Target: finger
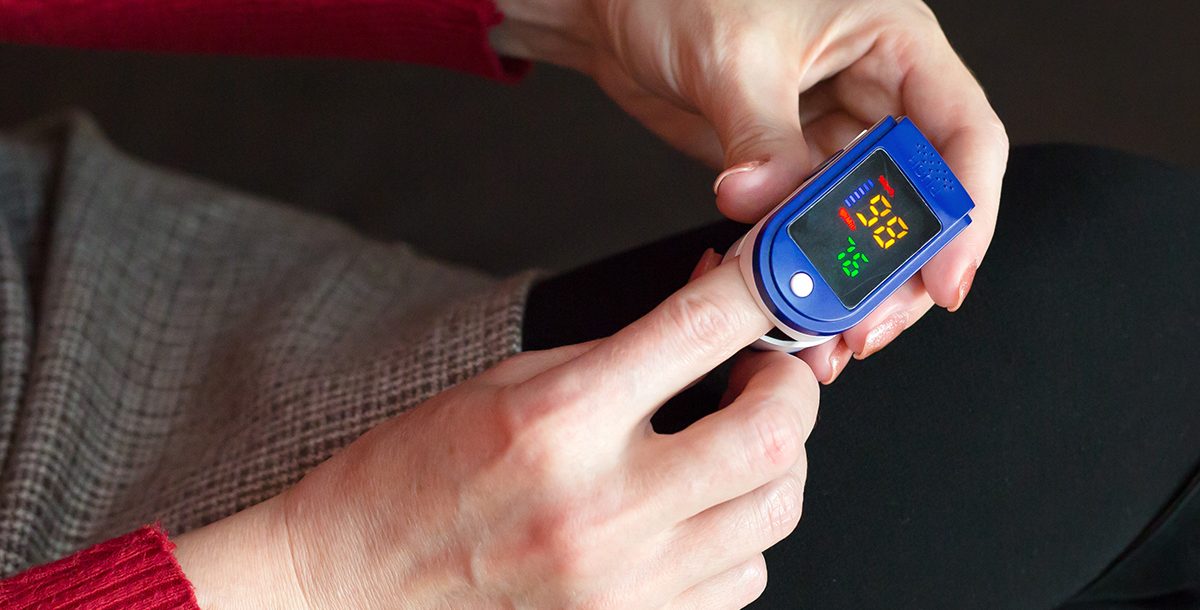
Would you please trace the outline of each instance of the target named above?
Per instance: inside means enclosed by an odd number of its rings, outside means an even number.
[[[821,344],[804,350],[795,355],[808,364],[816,378],[823,384],[831,384],[849,364],[853,354],[853,349],[848,345],[843,337],[840,336]]]
[[[707,248],[694,268],[689,278],[689,282],[699,278],[719,265],[722,260],[722,256],[717,254],[712,248]]]
[[[856,358],[863,359],[877,352],[893,341],[905,330],[910,327],[934,305],[919,275],[910,279],[891,295],[879,306],[854,327],[842,334],[842,338],[845,343],[854,353]]]
[[[767,571],[765,559],[761,553],[733,568],[698,583],[682,593],[665,608],[672,610],[726,610],[732,608],[743,608],[759,598],[765,590],[767,582]]]
[[[823,116],[836,106],[827,103],[830,99],[821,84],[831,75],[840,73],[860,60],[874,44],[872,36],[849,35],[854,20],[814,15],[812,21],[838,24],[834,29],[808,33],[789,30],[778,36],[757,36],[735,48],[733,65],[714,73],[729,76],[709,89],[717,92],[715,110],[703,105],[702,110],[712,121],[725,149],[726,167],[738,172],[718,180],[718,207],[732,219],[754,222],[795,188],[817,163],[847,140],[815,146],[806,143],[808,119]],[[807,39],[810,49],[794,67],[782,58],[797,57],[789,46],[796,39]],[[817,89],[817,94],[802,100],[799,93]],[[863,119],[860,115],[856,122],[866,126],[878,118]],[[844,9],[836,4],[825,8],[838,12]]]
[[[977,205],[971,214],[972,224],[950,243],[923,268],[921,275],[932,298],[940,306],[956,310],[965,299],[976,269],[982,261],[993,235],[1000,202],[1001,184],[1006,167],[1009,145],[1003,125],[991,107],[977,82],[938,31],[942,42],[936,46],[929,60],[915,63],[905,79],[901,95],[910,116],[935,145]]]
[[[726,388],[719,402],[719,408],[724,408],[731,404],[739,396],[744,393],[746,387],[750,380],[763,366],[768,361],[760,356],[760,352],[746,351],[734,357],[734,363],[730,370]]]
[[[733,393],[733,400],[744,394],[751,380],[772,363],[777,357],[764,352],[750,351],[738,357],[730,371],[727,389]]]
[[[581,411],[580,415],[599,425],[617,429],[633,427],[638,421],[645,425],[656,408],[688,384],[709,371],[766,332],[771,326],[751,295],[736,265],[722,265],[686,285],[649,313],[573,360],[528,380],[519,390],[531,398],[551,399],[563,404],[575,404]]]
[[[689,282],[693,281],[697,279],[721,264],[723,257],[715,252],[712,248],[707,248],[696,265],[689,278]],[[689,389],[704,379],[704,375],[695,379],[684,388]]]
[[[707,86],[708,98],[699,104],[701,111],[712,123],[722,146],[726,170],[719,175],[714,185],[718,208],[729,218],[744,222],[755,222],[794,189],[812,167],[799,116],[799,74],[780,59],[787,56],[769,36],[741,43],[744,48],[734,52],[727,69],[714,71],[714,81]]]
[[[733,365],[730,370],[726,388],[719,403],[720,408],[725,408],[744,393],[746,387],[750,380],[759,372],[772,356],[764,356],[762,352],[750,351],[735,356]],[[800,354],[819,349],[828,344],[837,344],[836,339],[802,352]],[[822,377],[813,369],[814,377],[821,381]],[[804,359],[811,370],[812,366],[808,359]]]
[[[479,379],[499,385],[509,385],[523,382],[545,371],[575,359],[598,345],[601,340],[593,340],[587,342],[563,346],[554,349],[529,351],[516,354],[506,359],[479,376]]]
[[[746,385],[745,391],[726,408],[708,415],[675,435],[651,437],[636,448],[637,453],[630,459],[634,480],[629,484],[645,499],[648,511],[656,516],[646,521],[662,522],[668,527],[718,504],[747,493],[783,475],[801,459],[804,444],[816,421],[819,400],[816,382],[806,364],[790,355],[779,352],[761,352],[748,356],[746,366],[757,369]]]
[[[672,577],[685,585],[737,566],[748,556],[760,553],[776,544],[794,531],[801,517],[804,493],[805,469],[801,468],[744,495],[714,507],[679,525],[667,546],[667,554],[662,562],[678,572]]]

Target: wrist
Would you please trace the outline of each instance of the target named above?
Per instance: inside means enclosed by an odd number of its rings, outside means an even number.
[[[594,21],[590,17],[590,8],[585,0],[496,0],[497,7],[504,15],[504,21],[490,30],[489,39],[494,49],[501,55],[554,64],[586,72],[594,44]]]
[[[175,538],[175,556],[194,589],[199,606],[204,609],[263,608],[306,608],[310,607],[295,575],[286,525],[280,509],[281,497],[277,496],[219,521]]]

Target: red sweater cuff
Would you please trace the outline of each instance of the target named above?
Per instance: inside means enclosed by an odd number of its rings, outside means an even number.
[[[17,43],[170,52],[289,56],[321,56],[401,61],[438,65],[504,81],[516,81],[528,71],[530,63],[498,56],[489,43],[488,30],[504,18],[492,0],[93,0],[0,0],[0,40]]]
[[[156,525],[146,527],[0,581],[0,608],[19,610],[42,608],[105,610],[112,609],[154,610],[179,609],[199,610],[193,591],[172,553],[174,546],[160,527]]]

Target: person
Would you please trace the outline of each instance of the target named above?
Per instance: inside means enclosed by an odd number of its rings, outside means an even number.
[[[822,159],[882,114],[908,114],[928,133],[977,202],[973,225],[859,327],[798,357],[741,350],[769,328],[739,275],[704,248],[728,245],[745,227],[721,223],[558,276],[519,275],[501,282],[359,238],[341,227],[140,163],[113,150],[86,118],[72,116],[29,127],[0,143],[2,321],[0,533],[0,601],[7,607],[383,607],[740,608],[763,595],[769,562],[774,583],[760,603],[774,607],[1177,606],[1198,602],[1200,424],[1194,404],[1199,261],[1187,231],[1198,220],[1191,175],[1105,150],[1053,147],[1020,150],[1007,185],[1005,218],[971,311],[932,318],[882,359],[874,355],[935,306],[959,311],[992,240],[1008,152],[1003,127],[925,6],[917,2],[533,0],[256,1],[78,3],[54,0],[0,4],[0,37],[8,41],[171,51],[327,55],[421,61],[514,81],[529,65],[513,58],[551,61],[584,71],[628,111],[669,142],[718,168],[715,203],[732,220],[754,221]],[[1150,216],[1128,201],[1152,201],[1166,211]],[[806,525],[791,536],[808,495]],[[819,429],[817,383],[826,389]]]

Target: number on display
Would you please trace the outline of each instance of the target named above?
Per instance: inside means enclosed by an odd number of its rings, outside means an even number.
[[[902,218],[893,213],[891,203],[885,195],[879,193],[871,199],[868,206],[871,214],[868,219],[861,211],[856,214],[865,227],[875,227],[873,231],[874,240],[883,249],[888,249],[908,234],[908,227]]]
[[[868,257],[863,253],[857,250],[857,245],[852,237],[847,237],[848,245],[838,256],[838,260],[842,261],[842,271],[849,277],[855,277],[859,275],[861,269],[860,262],[863,264],[869,263]]]

